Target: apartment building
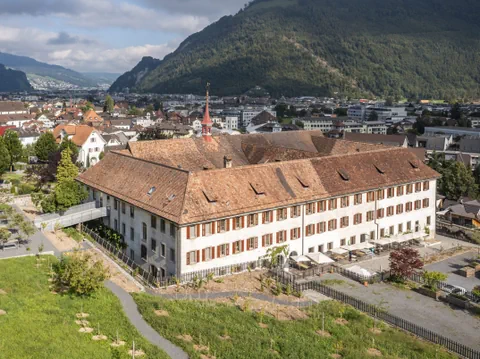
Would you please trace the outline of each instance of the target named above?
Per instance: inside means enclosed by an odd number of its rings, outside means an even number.
[[[432,238],[435,231],[435,211],[436,181],[439,175],[406,149],[325,138],[320,131],[295,131],[284,133],[220,136],[129,143],[127,150],[109,152],[102,161],[79,176],[78,181],[88,187],[91,199],[99,200],[110,209],[104,223],[122,234],[127,245],[126,253],[145,269],[159,276],[179,275],[253,261],[265,256],[269,248],[287,244],[290,255],[321,252],[326,253],[336,248],[384,237]]]

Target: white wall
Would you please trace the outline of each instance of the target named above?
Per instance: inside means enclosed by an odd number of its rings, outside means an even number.
[[[87,158],[89,154],[90,164],[92,166],[97,163],[98,163],[99,159],[100,153],[104,151],[105,141],[98,132],[93,131],[88,138],[82,146],[79,151],[79,161],[83,163],[85,167],[87,164]],[[94,139],[94,142],[91,140]]]

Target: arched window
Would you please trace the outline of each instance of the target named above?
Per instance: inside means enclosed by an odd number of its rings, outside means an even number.
[[[141,258],[145,260],[147,260],[147,248],[146,246],[142,244],[141,247]]]

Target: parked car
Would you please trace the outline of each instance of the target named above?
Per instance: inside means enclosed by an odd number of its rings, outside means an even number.
[[[447,284],[442,287],[443,288],[441,289],[447,293],[462,295],[464,295],[468,292],[467,291],[466,289],[462,287],[449,284]]]

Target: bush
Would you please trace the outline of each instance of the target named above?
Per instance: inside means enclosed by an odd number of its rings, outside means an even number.
[[[478,285],[474,287],[472,291],[473,296],[474,295],[480,299],[480,285]]]
[[[430,271],[424,271],[422,275],[423,279],[425,283],[425,287],[426,287],[434,291],[435,291],[439,288],[437,286],[439,281],[440,282],[444,281],[447,279],[447,275],[443,273],[434,271],[428,272]]]
[[[82,254],[78,252],[74,252],[70,257],[63,256],[59,262],[54,264],[54,270],[56,274],[57,285],[61,287],[68,287],[70,291],[78,295],[90,295],[102,287],[104,280],[108,278],[108,273],[106,269],[100,261],[91,261],[92,256],[88,254]]]
[[[20,195],[24,195],[33,193],[35,190],[35,186],[31,184],[27,183],[21,183],[17,188],[19,196]]]

